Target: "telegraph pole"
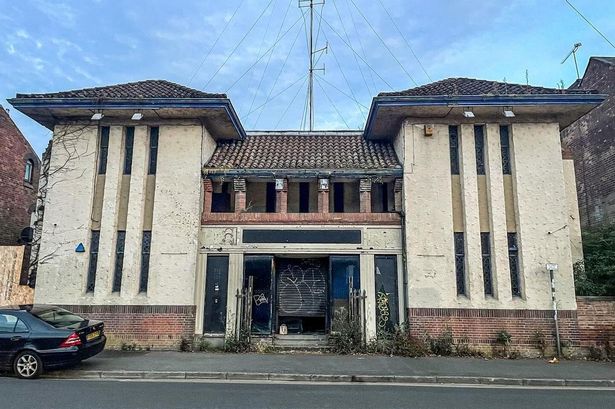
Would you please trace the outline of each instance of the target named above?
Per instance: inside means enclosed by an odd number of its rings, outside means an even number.
[[[308,69],[308,88],[307,92],[308,106],[308,121],[309,131],[312,131],[314,127],[314,95],[313,91],[314,77],[314,71],[325,71],[324,64],[322,68],[314,68],[315,63],[314,59],[315,55],[323,51],[327,51],[328,45],[318,50],[314,50],[314,6],[323,5],[325,4],[325,0],[317,2],[313,0],[298,0],[298,4],[299,8],[309,8],[309,26],[308,49],[309,68]]]

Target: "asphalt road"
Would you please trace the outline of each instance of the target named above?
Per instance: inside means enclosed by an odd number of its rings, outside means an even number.
[[[104,409],[141,408],[155,409],[188,408],[248,408],[252,409],[269,408],[333,408],[337,409],[352,408],[422,408],[470,409],[489,408],[561,408],[615,408],[615,391],[607,390],[505,388],[450,387],[430,386],[344,384],[250,383],[206,383],[172,382],[58,380],[46,379],[31,381],[24,381],[12,378],[0,378],[0,407],[4,409],[73,408]]]

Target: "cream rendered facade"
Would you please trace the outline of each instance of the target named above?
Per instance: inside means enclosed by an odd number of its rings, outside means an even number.
[[[63,305],[79,313],[104,319],[117,344],[131,342],[161,348],[177,347],[183,337],[204,336],[221,339],[236,334],[243,309],[236,294],[246,290],[247,257],[271,256],[271,265],[290,259],[330,260],[334,257],[353,257],[357,262],[363,326],[367,340],[379,336],[379,301],[384,292],[377,288],[378,260],[395,260],[389,277],[396,287],[383,291],[396,299],[396,324],[406,322],[415,336],[435,335],[452,326],[454,337],[468,337],[472,343],[488,345],[499,330],[507,329],[520,344],[529,345],[533,329],[552,333],[553,319],[551,289],[546,263],[558,263],[554,282],[563,335],[574,343],[576,319],[573,266],[582,256],[573,162],[561,158],[560,128],[594,107],[601,98],[584,95],[569,96],[549,89],[534,88],[546,95],[485,95],[451,96],[425,85],[426,95],[380,95],[374,99],[365,130],[358,132],[245,132],[225,95],[204,93],[160,80],[114,86],[111,97],[103,88],[87,89],[75,96],[72,92],[18,96],[11,104],[54,131],[35,295],[35,303]],[[208,262],[223,255],[225,266],[222,327],[206,328],[207,306],[213,295],[208,292]],[[255,211],[245,204],[249,183],[268,187],[251,195],[262,209],[275,196],[274,209]],[[514,234],[520,288],[515,292],[511,280],[510,233]],[[474,93],[476,83],[489,91],[495,86],[508,91],[510,84],[451,79],[461,86],[470,81]],[[486,292],[484,242],[487,232],[492,291]],[[311,232],[326,235],[329,241],[293,241],[288,237]],[[213,197],[226,197],[236,208],[216,213]],[[456,132],[459,173],[453,171],[451,129]],[[283,330],[276,318],[270,318],[269,336],[275,338]],[[332,301],[319,330],[331,332]],[[516,118],[503,118],[501,109],[515,103]],[[245,240],[263,233],[277,233],[278,240]],[[476,103],[476,119],[463,118],[462,112]],[[154,129],[157,135],[155,172],[151,167]],[[510,159],[510,172],[503,172],[503,147]],[[477,172],[478,151],[484,156],[484,174]],[[332,270],[322,272],[329,289],[333,287]],[[129,120],[136,109],[145,112],[142,121]],[[350,242],[335,237],[350,231],[356,236]],[[501,146],[503,125],[508,133],[508,147]],[[459,233],[464,237],[461,257],[455,238]],[[90,120],[93,111],[105,113],[101,121]],[[331,202],[339,200],[350,209],[346,213]],[[375,211],[374,196],[387,203]],[[134,87],[141,87],[141,98],[131,98]],[[476,129],[481,129],[483,146],[477,146]],[[145,250],[145,233],[151,234],[151,246]],[[301,189],[308,197],[301,212]],[[346,190],[339,190],[330,185],[346,183]],[[89,282],[93,259],[95,282]],[[460,270],[465,290],[459,292]],[[277,285],[270,277],[272,294]],[[101,144],[108,131],[108,145]],[[97,231],[97,247],[91,240]],[[104,156],[106,169],[99,171]]]

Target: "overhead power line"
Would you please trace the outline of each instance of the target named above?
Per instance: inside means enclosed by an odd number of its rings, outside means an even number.
[[[333,101],[328,95],[326,91],[319,81],[316,81],[317,84],[323,92],[323,93],[334,109],[339,117],[340,117],[348,129],[350,129],[350,127],[343,116],[342,115]]]
[[[564,0],[582,19],[586,21],[591,28],[592,28],[606,41],[614,48],[615,48],[615,44],[608,39],[605,34],[604,34],[587,18],[568,0]]]
[[[405,36],[399,28],[395,21],[387,9],[382,2],[382,0],[377,0],[389,18],[396,30],[400,35],[406,44],[419,65],[422,70],[425,74],[431,83],[432,79],[421,62],[414,50]]]
[[[274,0],[270,0],[254,22],[249,29],[235,46],[223,62],[205,84],[202,88],[206,88],[209,84],[226,64],[235,52],[251,32],[258,23],[262,17],[269,8],[273,1]]]
[[[300,81],[306,78],[307,77],[307,73],[302,76],[280,91],[270,98],[269,98],[262,104],[249,111],[245,116],[244,118],[246,118],[255,112],[264,107],[271,101],[273,100],[291,88]]]
[[[304,77],[304,81],[302,82],[300,86],[297,90],[290,103],[289,103],[284,111],[278,120],[275,126],[275,129],[279,129],[279,125],[283,119],[285,117],[291,106],[293,106],[294,102],[302,89],[304,88],[305,84],[307,81],[307,73]]]
[[[392,90],[394,89],[389,82],[380,75],[362,56],[358,54],[350,44],[339,34],[325,18],[323,18],[323,21],[327,26],[350,50],[370,68],[378,77],[382,81]]]
[[[245,0],[242,0],[232,14],[230,18],[226,23],[223,29],[219,34],[210,48],[204,57],[201,61],[197,68],[188,81],[188,85],[190,85],[202,67],[209,56],[228,27],[243,4]]]
[[[408,72],[404,66],[397,57],[388,46],[384,40],[371,24],[364,14],[358,7],[354,1],[355,0],[350,0],[353,5],[360,15],[364,20],[370,28],[387,50],[389,53],[401,68],[404,72],[416,86],[420,86],[419,85],[412,75]]]
[[[293,29],[302,18],[300,17],[275,41],[271,47],[267,50],[245,71],[227,88],[226,92],[228,92],[255,66],[269,53],[273,50],[278,43]]]

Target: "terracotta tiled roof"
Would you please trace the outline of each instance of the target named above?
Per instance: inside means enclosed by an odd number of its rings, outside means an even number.
[[[465,96],[494,95],[551,94],[588,94],[595,93],[595,91],[578,89],[573,90],[569,89],[563,89],[549,88],[484,80],[465,78],[450,78],[402,91],[394,92],[384,92],[379,94],[379,96],[450,96],[461,95]]]
[[[333,132],[280,132],[256,133],[248,134],[244,140],[219,143],[212,157],[205,167],[212,169],[329,169],[333,170],[342,169],[397,169],[401,168],[392,144],[384,142],[367,141],[360,132]]]
[[[226,98],[226,94],[216,94],[204,92],[171,82],[164,80],[145,80],[142,81],[106,86],[52,93],[28,94],[17,94],[15,98],[96,98],[123,99],[166,98]]]

